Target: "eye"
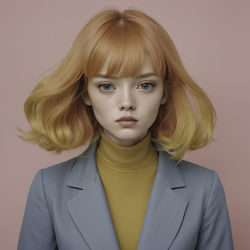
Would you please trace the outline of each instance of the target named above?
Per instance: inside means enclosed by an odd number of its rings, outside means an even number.
[[[111,88],[114,88],[111,84],[107,83],[102,83],[104,84],[99,84],[98,87],[100,89],[103,91],[109,91],[113,89]]]
[[[155,84],[151,82],[144,82],[140,84],[140,87],[143,89],[148,90],[146,89],[151,89],[156,86],[155,85]]]

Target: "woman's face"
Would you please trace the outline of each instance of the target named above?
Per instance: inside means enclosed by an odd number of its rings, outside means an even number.
[[[159,106],[167,101],[163,95],[163,79],[155,75],[153,71],[150,59],[147,56],[141,72],[137,77],[119,78],[115,78],[106,75],[107,61],[105,63],[101,71],[98,75],[88,79],[88,96],[84,103],[87,105],[91,105],[96,118],[100,125],[101,125],[106,136],[116,143],[123,146],[131,146],[136,144],[146,136],[149,129],[157,117]],[[127,117],[131,116],[137,121],[117,121],[122,117]]]

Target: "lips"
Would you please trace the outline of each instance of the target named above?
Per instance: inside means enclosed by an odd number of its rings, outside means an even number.
[[[120,117],[117,121],[116,119],[117,122],[122,121],[137,121],[137,119],[136,119],[132,116],[122,116],[124,117]]]

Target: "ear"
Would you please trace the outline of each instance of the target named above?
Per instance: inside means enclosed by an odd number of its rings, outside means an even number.
[[[88,106],[91,106],[91,103],[87,90],[84,94],[83,92],[84,86],[83,88],[84,84],[87,84],[88,86],[88,79],[84,77],[86,76],[83,74],[80,79],[80,92],[82,93],[81,96],[82,101]]]
[[[167,100],[166,96],[163,96],[161,99],[160,105],[165,104]]]
[[[91,106],[92,105],[90,99],[88,95],[84,96],[82,98],[83,102],[88,106]]]

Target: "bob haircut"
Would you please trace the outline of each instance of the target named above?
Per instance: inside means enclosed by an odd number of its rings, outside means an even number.
[[[84,99],[87,95],[87,79],[99,73],[105,61],[110,60],[106,75],[116,75],[120,77],[136,76],[141,70],[146,54],[151,60],[154,72],[164,79],[164,94],[167,98],[166,103],[160,106],[157,118],[150,129],[153,144],[158,151],[176,152],[171,158],[181,161],[186,151],[200,148],[208,144],[212,140],[216,117],[214,107],[205,93],[191,78],[184,68],[175,46],[165,29],[153,19],[143,12],[133,9],[127,9],[122,12],[116,9],[106,9],[96,14],[82,29],[75,39],[69,52],[56,69],[37,84],[24,104],[24,110],[26,117],[32,128],[31,132],[25,132],[18,128],[24,135],[18,135],[21,139],[35,143],[48,151],[60,152],[78,147],[95,141],[100,137],[101,125],[97,122],[91,106],[85,105]]]

